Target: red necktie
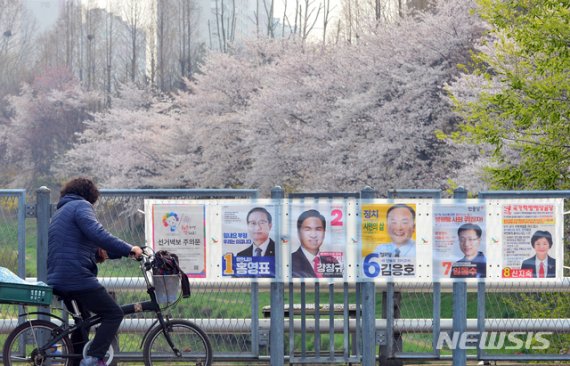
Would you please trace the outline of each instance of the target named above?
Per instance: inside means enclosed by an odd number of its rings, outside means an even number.
[[[544,266],[544,262],[540,262],[539,271],[539,275],[538,277],[540,278],[544,278],[545,276]]]
[[[317,256],[313,259],[314,267],[313,269],[317,278],[321,278],[323,277],[322,272],[319,272],[320,259],[321,258]]]

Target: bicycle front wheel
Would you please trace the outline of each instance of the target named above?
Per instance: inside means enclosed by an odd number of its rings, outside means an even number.
[[[183,320],[173,320],[165,322],[166,331],[174,346],[174,351],[168,342],[163,329],[160,324],[151,330],[144,342],[143,355],[145,366],[179,364],[199,366],[208,366],[212,365],[213,353],[208,337],[198,326],[191,322]],[[177,350],[180,355],[175,355]]]
[[[66,337],[57,342],[52,344],[46,351],[42,352],[38,350],[41,345],[47,344],[60,330],[58,326],[48,321],[42,320],[33,320],[24,322],[14,329],[8,336],[5,342],[3,350],[3,362],[4,366],[26,365],[41,366],[71,366],[72,362],[70,356],[73,352],[73,347],[71,341]]]

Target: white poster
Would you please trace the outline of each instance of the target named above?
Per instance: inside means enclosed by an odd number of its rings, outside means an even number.
[[[563,258],[557,254],[562,252],[562,244],[557,235],[557,224],[556,214],[560,207],[560,203],[544,202],[531,201],[522,203],[511,203],[502,205],[503,247],[503,255],[502,278],[553,278],[560,276],[557,262]]]
[[[181,268],[191,277],[206,277],[205,224],[205,205],[189,204],[163,203],[165,204],[152,204],[150,211],[152,219],[152,226],[151,238],[154,251],[162,250],[166,250],[177,255],[179,259]]]
[[[242,204],[236,205],[222,205],[222,229],[223,237],[222,250],[223,254],[221,259],[222,265],[222,276],[229,277],[275,277],[275,259],[276,245],[274,231],[275,206],[271,205]]]
[[[347,219],[344,204],[327,203],[309,204],[296,203],[291,205],[290,210],[289,234],[291,254],[290,261],[292,278],[343,278],[344,273],[347,243],[346,229]]]
[[[444,204],[434,204],[433,209],[433,256],[434,278],[485,278],[487,273],[486,242],[486,217],[485,204],[478,201],[473,202],[467,202]]]

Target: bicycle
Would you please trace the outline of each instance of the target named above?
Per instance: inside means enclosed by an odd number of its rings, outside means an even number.
[[[184,363],[184,365],[211,366],[213,358],[213,352],[208,336],[200,327],[190,321],[178,319],[171,319],[163,314],[163,310],[177,303],[184,296],[178,289],[175,301],[166,303],[162,308],[157,299],[157,293],[149,274],[151,272],[154,260],[154,253],[149,247],[143,247],[143,255],[140,261],[140,267],[147,286],[147,292],[151,301],[122,305],[121,307],[126,315],[143,312],[154,312],[155,320],[144,334],[142,342],[144,365],[149,366],[160,364]],[[75,324],[70,325],[62,318],[52,313],[39,311],[21,314],[21,316],[33,315],[58,320],[58,324],[52,321],[40,319],[26,320],[15,328],[7,337],[3,350],[3,360],[5,366],[25,365],[42,366],[71,366],[74,360],[83,357],[91,342],[86,343],[82,353],[75,353],[70,337],[74,331],[97,325],[102,321],[99,316],[93,315],[85,319],[80,316],[75,303],[73,311],[74,318],[78,316]],[[106,356],[107,361],[111,364],[115,351],[116,343],[111,345]],[[179,273],[180,278],[185,274]]]

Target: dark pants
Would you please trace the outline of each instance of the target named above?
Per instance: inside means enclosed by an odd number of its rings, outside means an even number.
[[[112,297],[107,292],[105,288],[101,287],[94,290],[68,293],[64,296],[66,305],[70,311],[74,311],[69,300],[75,300],[84,319],[89,316],[89,312],[102,316],[102,321],[100,325],[97,329],[95,336],[87,355],[103,359],[116,334],[124,315],[122,310]],[[72,334],[72,341],[74,346],[75,353],[81,353],[86,342],[89,329],[80,329]]]

